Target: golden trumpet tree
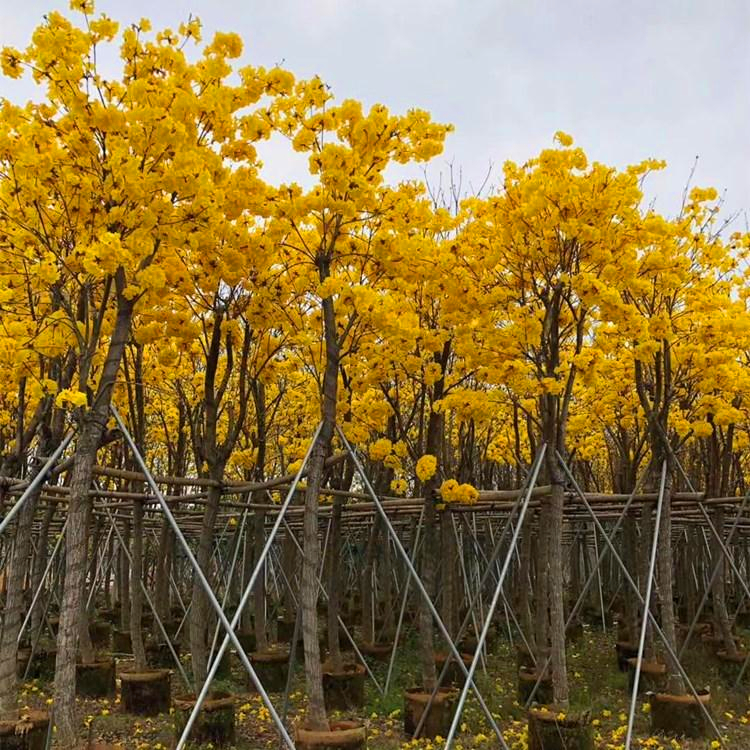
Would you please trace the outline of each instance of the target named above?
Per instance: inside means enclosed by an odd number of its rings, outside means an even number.
[[[232,64],[243,48],[237,35],[218,33],[191,61],[184,45],[201,42],[198,20],[153,34],[146,19],[119,32],[118,23],[103,15],[94,16],[91,2],[72,3],[85,16],[83,28],[56,11],[47,15],[25,50],[3,49],[2,72],[16,78],[28,72],[44,91],[41,101],[19,106],[4,102],[0,141],[0,219],[4,273],[24,280],[27,297],[49,310],[44,335],[63,339],[75,354],[77,384],[56,398],[71,405],[78,425],[66,546],[67,582],[61,609],[55,691],[58,737],[65,746],[74,744],[75,656],[85,570],[86,532],[92,467],[107,424],[109,404],[134,316],[166,293],[179,262],[177,251],[196,244],[212,254],[215,242],[207,239],[233,206],[234,216],[252,204],[257,160],[251,143],[267,133],[254,106],[265,95],[275,97],[272,77],[261,69],[245,68],[231,82]],[[119,42],[120,75],[106,79],[97,65],[100,47]]]
[[[390,162],[403,163],[428,159],[440,152],[447,127],[432,123],[427,113],[415,109],[402,116],[392,115],[383,105],[375,105],[367,112],[353,99],[335,105],[321,80],[293,84],[293,105],[283,101],[275,110],[277,129],[288,136],[295,150],[308,154],[309,168],[317,183],[307,192],[295,185],[281,186],[269,200],[273,207],[274,227],[269,231],[278,238],[279,260],[299,286],[307,313],[316,324],[302,334],[319,342],[324,352],[314,370],[320,404],[321,430],[311,456],[305,499],[304,542],[305,551],[301,595],[308,701],[308,723],[314,730],[328,727],[323,697],[316,613],[317,587],[316,579],[319,557],[317,510],[324,462],[333,438],[336,423],[340,370],[359,328],[368,327],[368,316],[376,306],[373,281],[381,272],[379,267],[393,231],[408,224],[411,215],[400,213],[402,189],[386,187],[383,174]],[[349,289],[348,302],[340,300]]]
[[[722,346],[717,347],[713,330],[721,325],[720,318],[738,307],[732,302],[739,259],[735,242],[725,243],[714,225],[718,209],[715,190],[692,189],[680,216],[672,222],[650,213],[645,216],[639,239],[640,249],[635,267],[622,283],[618,332],[632,349],[633,380],[643,414],[651,459],[650,489],[657,489],[662,466],[666,461],[667,471],[663,505],[659,525],[660,540],[671,539],[671,486],[678,477],[676,454],[682,440],[691,433],[706,436],[712,432],[711,420],[717,412],[726,426],[736,419],[732,404],[733,393],[725,391],[717,400],[715,386],[732,371],[731,345],[722,352]],[[658,565],[662,629],[673,652],[677,644],[673,594],[672,544],[662,541],[659,546]],[[677,662],[668,652],[665,656],[672,692],[684,692],[684,686]],[[723,600],[723,585],[715,590],[721,631],[731,640]],[[739,333],[748,325],[743,314],[732,327]],[[645,510],[641,520],[646,529],[653,521]],[[705,417],[700,423],[690,424],[701,411]],[[699,365],[713,359],[715,366],[706,368]],[[718,491],[718,483],[711,478],[711,491]],[[713,475],[718,479],[718,465]]]
[[[557,133],[558,148],[547,149],[525,164],[506,163],[501,191],[484,201],[472,200],[468,206],[473,221],[466,231],[472,254],[469,262],[483,292],[480,305],[495,311],[495,323],[486,333],[484,360],[489,384],[511,387],[535,426],[539,441],[546,443],[545,471],[552,490],[541,511],[540,555],[536,597],[536,645],[543,664],[549,649],[555,701],[563,706],[569,701],[564,634],[562,531],[565,476],[557,456],[567,454],[567,429],[576,379],[593,364],[593,335],[597,322],[616,312],[620,299],[617,283],[635,272],[637,261],[637,238],[642,229],[640,177],[658,163],[648,161],[620,172],[599,163],[590,164],[583,150],[575,147],[569,135]]]

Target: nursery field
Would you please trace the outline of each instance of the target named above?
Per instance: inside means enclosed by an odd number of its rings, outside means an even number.
[[[0,750],[220,748],[312,750],[501,748],[505,750],[749,749],[750,726],[750,234],[714,188],[687,183],[681,200],[658,210],[646,189],[665,163],[649,156],[627,167],[595,162],[566,131],[545,134],[545,147],[469,190],[453,167],[439,180],[391,178],[439,157],[453,129],[417,107],[396,115],[385,106],[337,97],[321,78],[249,63],[238,32],[207,33],[194,15],[158,30],[146,19],[117,22],[85,0],[71,0],[70,13],[48,12],[23,47],[0,49],[0,69],[9,86],[29,84],[33,100],[0,102]],[[304,165],[304,179],[271,182],[261,156]]]

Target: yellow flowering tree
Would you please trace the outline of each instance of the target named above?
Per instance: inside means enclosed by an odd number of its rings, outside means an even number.
[[[320,80],[296,83],[289,77],[279,82],[293,92],[292,104],[283,103],[275,109],[276,129],[290,138],[293,148],[308,155],[309,168],[317,183],[307,193],[295,185],[283,186],[270,198],[275,222],[272,232],[278,238],[279,258],[295,281],[304,313],[302,338],[322,346],[323,354],[318,361],[307,357],[306,364],[313,367],[319,386],[321,431],[311,456],[305,499],[304,542],[305,549],[301,593],[308,701],[307,722],[313,730],[328,728],[323,696],[316,609],[319,550],[317,512],[325,459],[330,448],[337,419],[340,369],[360,330],[367,328],[379,305],[371,282],[381,275],[380,267],[388,261],[390,229],[410,220],[402,214],[404,189],[386,187],[383,174],[390,162],[403,163],[428,159],[441,151],[446,127],[432,123],[427,113],[415,109],[402,116],[392,115],[383,105],[375,105],[366,113],[358,102],[349,99],[336,106]]]
[[[569,135],[557,133],[558,148],[548,149],[522,166],[506,162],[502,190],[485,201],[472,201],[472,226],[468,229],[473,255],[471,263],[485,293],[483,304],[496,312],[496,324],[487,332],[485,353],[489,383],[509,386],[524,405],[540,440],[546,442],[545,470],[552,491],[541,509],[538,572],[536,583],[536,647],[542,664],[547,655],[547,642],[551,643],[551,666],[555,702],[565,706],[569,700],[565,651],[562,543],[565,476],[556,455],[567,455],[567,431],[574,388],[581,371],[593,365],[589,350],[597,322],[617,314],[620,298],[615,282],[634,273],[637,260],[635,233],[641,226],[639,177],[658,164],[648,161],[619,173],[600,163],[589,164],[583,149],[575,148]]]
[[[110,399],[134,317],[168,289],[169,275],[181,250],[195,244],[212,247],[205,237],[216,225],[217,214],[225,212],[224,192],[238,179],[235,173],[252,175],[256,159],[251,140],[262,136],[250,107],[267,92],[263,71],[244,68],[236,83],[230,83],[231,59],[238,56],[242,46],[235,34],[218,34],[191,62],[184,45],[200,41],[200,25],[196,20],[152,35],[147,20],[120,31],[117,23],[103,15],[94,18],[90,3],[73,3],[85,15],[83,29],[58,12],[48,13],[25,50],[4,49],[1,62],[5,74],[17,77],[27,72],[43,87],[44,99],[21,107],[4,102],[0,139],[0,216],[7,273],[23,276],[29,297],[51,310],[44,333],[67,340],[75,360],[76,384],[67,402],[73,407],[78,430],[72,475],[66,548],[66,585],[62,602],[58,642],[55,699],[58,738],[64,745],[73,745],[76,645],[85,570],[86,530],[92,467],[107,424]],[[97,66],[100,49],[119,38],[120,78],[105,78]]]

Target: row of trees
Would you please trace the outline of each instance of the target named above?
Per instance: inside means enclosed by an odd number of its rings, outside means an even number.
[[[673,219],[643,206],[642,181],[663,163],[649,160],[622,170],[589,161],[566,133],[526,164],[505,163],[500,183],[489,194],[450,200],[415,181],[391,186],[383,177],[389,165],[428,160],[440,153],[449,130],[418,109],[396,116],[379,104],[366,111],[356,100],[337,102],[321,79],[297,80],[288,70],[236,65],[243,46],[237,34],[219,34],[203,45],[197,20],[154,33],[145,19],[124,29],[80,0],[84,25],[50,12],[25,50],[3,49],[2,70],[8,76],[31,75],[40,87],[40,101],[20,105],[4,100],[0,120],[0,359],[6,386],[0,397],[0,447],[3,477],[28,473],[31,455],[49,456],[71,422],[77,429],[69,489],[65,590],[60,613],[55,700],[60,737],[74,737],[75,654],[91,651],[82,613],[94,465],[122,447],[108,417],[113,400],[126,413],[139,449],[159,472],[210,478],[197,559],[208,570],[223,481],[259,479],[295,470],[318,423],[322,422],[306,485],[302,604],[310,726],[326,728],[317,637],[318,506],[325,483],[352,484],[351,470],[330,476],[325,469],[338,425],[368,455],[379,493],[425,497],[425,542],[420,571],[429,592],[436,588],[440,502],[474,502],[479,488],[516,487],[542,442],[547,444],[545,474],[552,493],[541,511],[537,551],[543,589],[536,592],[534,640],[539,653],[551,652],[556,701],[567,702],[561,545],[565,481],[556,454],[569,456],[588,483],[627,492],[648,459],[657,486],[662,463],[689,449],[703,455],[701,483],[710,494],[735,494],[747,457],[750,329],[745,284],[748,236],[729,233],[714,190],[692,189]],[[257,145],[273,136],[307,157],[313,187],[267,184],[261,176]],[[190,630],[193,675],[199,685],[207,672],[207,599],[196,582]],[[432,618],[425,606],[421,619],[424,688],[436,681]],[[3,642],[6,656],[20,627],[20,587],[10,577]],[[19,524],[14,560],[26,560],[35,503],[33,496]],[[111,79],[100,71],[101,48],[119,43],[120,75]],[[12,704],[12,670],[0,675],[0,702]],[[670,585],[669,544],[660,557],[662,585]],[[133,539],[138,540],[143,508],[135,503]],[[138,587],[131,588],[135,620],[142,605]],[[669,612],[662,612],[665,631],[675,641]],[[668,502],[660,534],[669,540]],[[144,651],[134,630],[136,660]]]

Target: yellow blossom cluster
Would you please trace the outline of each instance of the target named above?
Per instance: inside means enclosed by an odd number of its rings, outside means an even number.
[[[477,489],[470,484],[466,483],[460,484],[454,479],[448,479],[441,484],[440,491],[440,495],[443,501],[447,503],[456,503],[470,505],[475,504],[479,497],[479,493]]]

